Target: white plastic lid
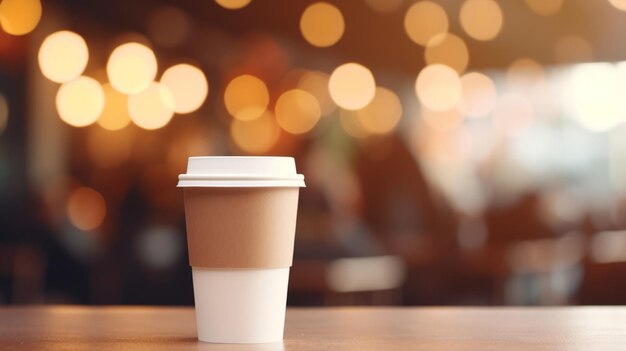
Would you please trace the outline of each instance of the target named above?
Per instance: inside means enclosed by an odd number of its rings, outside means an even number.
[[[295,161],[293,157],[247,156],[212,156],[210,157],[192,157],[188,158],[187,174],[179,174],[179,181],[177,187],[305,187],[304,176],[296,173]]]

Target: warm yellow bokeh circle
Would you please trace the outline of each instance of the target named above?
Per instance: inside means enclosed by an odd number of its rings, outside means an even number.
[[[374,98],[376,86],[375,80],[370,70],[364,66],[357,63],[346,63],[336,68],[332,73],[329,80],[329,92],[331,97],[336,104],[341,107],[348,110],[357,110],[366,106]]]
[[[146,89],[153,82],[157,72],[157,61],[154,52],[148,47],[142,44],[134,42],[130,42],[121,45],[114,49],[109,58],[106,69],[109,81],[116,90],[129,95],[138,93]]]
[[[325,2],[316,2],[305,9],[300,20],[300,29],[303,36],[307,42],[314,46],[321,47],[328,47],[333,45],[341,39],[345,29],[345,25],[342,13],[336,6]]]
[[[75,79],[83,73],[87,65],[89,57],[88,47],[85,41],[79,34],[69,31],[58,31],[46,37],[42,43],[38,53],[38,60],[40,69],[45,77],[57,83],[63,83]]]
[[[84,76],[82,76],[72,81],[62,84],[59,89],[56,96],[56,108],[59,115],[62,120],[70,125],[77,127],[83,127],[94,123],[98,119],[104,108],[105,100],[103,89],[99,82],[92,78]]]

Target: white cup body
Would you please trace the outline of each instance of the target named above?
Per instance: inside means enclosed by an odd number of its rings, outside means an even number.
[[[218,343],[265,343],[282,341],[284,332],[285,314],[289,272],[289,268],[255,269],[215,269],[192,267],[194,296],[198,337],[199,341]]]

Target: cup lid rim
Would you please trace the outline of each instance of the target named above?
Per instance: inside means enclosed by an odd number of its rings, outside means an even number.
[[[297,188],[306,186],[302,179],[292,179],[288,180],[284,179],[268,179],[246,180],[226,180],[222,179],[216,180],[217,179],[207,180],[195,180],[181,179],[176,186],[179,188],[205,188],[209,187],[220,188],[247,188],[251,187],[255,188],[257,187],[261,188],[278,187],[293,187]]]
[[[219,155],[221,156],[189,156],[188,159],[290,159],[295,160],[295,158],[291,156],[247,156],[243,155],[227,156]]]
[[[257,180],[274,180],[278,181],[287,180],[304,180],[304,175],[300,174],[296,174],[288,176],[281,176],[262,174],[217,174],[185,173],[178,176],[178,180],[215,180],[234,181]]]
[[[304,175],[296,173],[295,158],[288,156],[191,156],[188,160],[187,172],[178,176],[178,187],[224,187],[241,186],[246,187],[263,186],[289,186],[304,187]]]

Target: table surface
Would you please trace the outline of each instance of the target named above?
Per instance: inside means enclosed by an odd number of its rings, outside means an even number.
[[[469,308],[443,307],[421,308],[289,308],[287,314],[285,339],[282,343],[247,345],[223,345],[197,342],[193,308],[163,307],[113,307],[36,306],[30,307],[0,307],[0,350],[241,350],[478,350],[626,350],[626,307],[502,308]]]

